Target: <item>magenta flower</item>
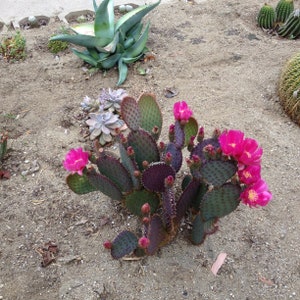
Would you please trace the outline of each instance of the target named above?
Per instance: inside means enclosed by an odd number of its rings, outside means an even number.
[[[141,247],[143,249],[149,248],[148,247],[150,244],[150,240],[146,237],[144,236],[142,237],[138,240],[138,244],[140,248]]]
[[[254,183],[258,181],[261,177],[260,173],[261,171],[261,166],[259,165],[251,165],[253,166],[248,166],[238,171],[238,175],[241,182],[247,185],[253,184]]]
[[[251,207],[262,206],[264,206],[268,204],[268,202],[272,199],[272,195],[270,191],[268,190],[268,186],[264,180],[260,179],[255,183],[247,188],[241,193],[240,197],[243,203]]]
[[[77,173],[82,176],[82,172],[88,163],[88,161],[89,153],[82,150],[82,148],[79,148],[75,149],[71,149],[67,154],[63,163],[63,165],[66,170],[71,172],[72,174]]]
[[[243,149],[244,133],[238,130],[231,130],[227,131],[224,131],[219,137],[219,141],[222,152],[226,155],[236,157],[242,153]]]
[[[238,157],[238,161],[243,164],[248,165],[255,165],[260,163],[262,154],[263,154],[263,149],[259,147],[259,146],[256,140],[250,138],[246,138],[243,143],[243,151]]]
[[[185,101],[181,101],[183,102],[176,102],[174,105],[173,110],[175,119],[179,121],[188,121],[190,117],[191,117],[193,113],[191,109],[190,109]]]

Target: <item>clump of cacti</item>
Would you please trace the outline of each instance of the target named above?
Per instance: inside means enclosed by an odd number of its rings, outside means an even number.
[[[300,126],[300,52],[291,57],[283,68],[279,82],[278,93],[279,91],[279,98],[282,105],[285,111],[291,118],[296,123]]]
[[[81,148],[72,150],[68,153],[64,162],[64,167],[73,173],[67,176],[67,183],[71,190],[78,194],[100,191],[112,199],[121,201],[129,212],[139,217],[142,224],[140,237],[128,230],[122,232],[112,241],[105,242],[104,246],[110,250],[113,257],[117,259],[132,253],[137,256],[152,255],[161,247],[174,239],[185,217],[188,221],[193,225],[189,235],[191,242],[198,245],[204,242],[206,236],[217,231],[219,218],[223,217],[234,211],[241,202],[252,207],[265,205],[272,199],[266,183],[260,177],[260,165],[262,150],[254,139],[246,138],[242,132],[235,130],[221,132],[217,129],[211,138],[204,138],[204,128],[200,128],[190,109],[184,101],[175,103],[174,110],[175,123],[169,127],[169,142],[159,142],[162,125],[162,115],[154,95],[145,93],[136,100],[129,96],[124,97],[121,103],[121,116],[130,131],[127,136],[119,134],[119,158],[98,147],[94,153],[84,152]],[[182,166],[183,158],[183,150],[186,146],[190,153],[186,161],[189,171],[180,184],[181,189],[177,190],[176,177]]]
[[[265,29],[270,33],[278,32],[277,33],[279,36],[284,37],[291,39],[297,39],[300,35],[300,9],[294,9],[294,0],[280,0],[277,4],[275,10],[270,4],[265,4],[259,11],[257,18],[257,23],[261,28]]]

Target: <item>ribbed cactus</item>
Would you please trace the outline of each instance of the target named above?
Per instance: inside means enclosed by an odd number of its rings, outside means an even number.
[[[261,28],[268,29],[272,29],[274,26],[276,18],[275,12],[274,8],[270,5],[268,4],[264,4],[264,5],[260,10],[258,14],[257,20],[258,24]]]
[[[300,53],[297,53],[290,58],[284,67],[281,74],[278,87],[279,97],[282,106],[285,111],[291,118],[294,122],[300,125]]]
[[[292,12],[293,12],[294,8],[294,1],[292,0],[280,0],[277,5],[275,9],[276,17],[276,22],[280,22],[284,23]]]
[[[283,25],[279,27],[278,32],[279,35],[283,37],[286,37],[291,39],[295,39],[300,36],[300,9],[296,9],[290,14]]]

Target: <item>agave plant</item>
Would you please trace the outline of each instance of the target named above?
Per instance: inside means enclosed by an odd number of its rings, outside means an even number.
[[[93,0],[95,12],[95,18],[94,23],[80,24],[71,28],[75,34],[64,34],[55,36],[49,39],[69,42],[76,45],[86,47],[86,50],[80,51],[76,49],[72,49],[73,53],[96,69],[109,69],[117,65],[119,72],[119,77],[117,85],[121,85],[125,80],[127,76],[128,70],[127,64],[133,63],[141,58],[147,50],[146,43],[148,39],[149,27],[149,21],[143,32],[143,25],[141,22],[142,18],[159,4],[160,0],[153,4],[140,6],[123,15],[115,23],[114,8],[113,0],[103,0],[98,7],[96,1]]]

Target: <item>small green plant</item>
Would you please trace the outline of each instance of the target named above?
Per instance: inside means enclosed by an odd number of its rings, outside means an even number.
[[[57,41],[49,40],[47,45],[48,49],[51,53],[56,54],[65,50],[68,48],[69,44],[68,42],[61,41]]]
[[[121,85],[127,77],[128,69],[127,65],[139,60],[147,50],[146,43],[148,39],[149,27],[149,21],[144,30],[141,21],[143,17],[158,5],[160,1],[153,4],[145,5],[136,8],[123,15],[115,22],[114,9],[113,0],[103,0],[98,7],[95,0],[93,1],[95,12],[95,19],[93,24],[80,24],[71,28],[75,34],[65,34],[54,36],[49,40],[54,41],[59,40],[86,47],[86,51],[80,51],[76,49],[72,49],[73,53],[77,55],[82,60],[89,64],[95,69],[110,69],[117,65],[120,76],[116,85]]]
[[[297,53],[290,58],[286,64],[283,69],[280,77],[278,89],[280,102],[286,113],[290,116],[292,120],[300,126],[300,53]]]
[[[169,143],[159,142],[162,125],[162,115],[154,94],[143,93],[137,101],[129,96],[124,97],[121,103],[121,115],[130,131],[127,136],[119,134],[119,158],[98,147],[94,154],[86,152],[81,148],[70,150],[63,163],[65,168],[72,173],[67,176],[67,184],[72,191],[78,194],[100,191],[107,196],[124,204],[128,211],[140,218],[142,225],[140,237],[128,230],[123,231],[112,241],[105,242],[104,246],[110,250],[113,257],[117,259],[133,252],[135,256],[152,255],[161,247],[173,240],[178,233],[183,218],[187,217],[192,226],[189,236],[192,243],[198,245],[204,242],[206,235],[216,233],[218,220],[234,211],[241,202],[251,207],[264,206],[270,201],[272,196],[265,182],[260,175],[262,150],[254,139],[244,137],[244,133],[238,130],[220,131],[216,130],[211,138],[204,138],[204,128],[200,128],[190,109],[184,101],[175,103],[174,110],[175,123],[169,127]],[[190,153],[186,161],[189,171],[180,184],[175,185],[177,175],[182,166],[183,158],[182,150],[186,147]]]
[[[26,57],[26,42],[25,38],[21,35],[20,31],[17,31],[13,36],[4,38],[1,43],[0,46],[0,54],[3,58],[9,62],[13,62],[21,60],[24,60]]]

